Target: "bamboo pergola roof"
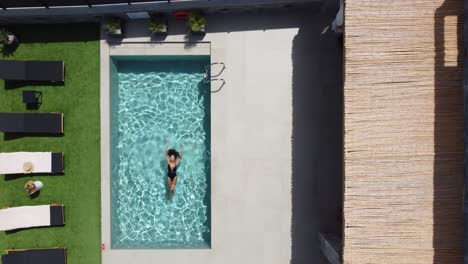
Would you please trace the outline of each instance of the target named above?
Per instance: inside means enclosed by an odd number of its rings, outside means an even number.
[[[463,0],[397,0],[387,1],[365,0],[345,0],[345,73],[344,96],[345,144],[344,165],[344,234],[343,263],[422,263],[463,263],[463,176],[464,172],[463,59]]]

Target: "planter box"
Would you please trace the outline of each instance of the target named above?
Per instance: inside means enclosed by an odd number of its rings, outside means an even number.
[[[152,35],[155,36],[166,36],[168,33],[168,22],[166,19],[165,24],[165,25],[163,29],[164,30],[158,31],[156,31],[152,32]]]
[[[112,37],[123,37],[123,32],[122,28],[119,29],[113,32],[109,32],[108,30],[107,34]]]
[[[190,34],[196,36],[202,36],[206,35],[206,26],[203,26],[200,30],[196,31],[194,31],[190,29],[188,30],[190,30]]]
[[[119,28],[115,31],[108,31],[106,30],[108,36],[113,37],[123,37],[124,35],[124,27],[125,29],[124,25],[125,25],[123,21],[121,19],[119,23]]]

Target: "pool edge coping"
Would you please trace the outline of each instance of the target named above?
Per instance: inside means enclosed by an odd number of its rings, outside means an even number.
[[[112,251],[121,253],[126,252],[130,253],[134,251],[143,252],[147,251],[156,252],[160,252],[166,250],[173,251],[204,252],[212,250],[212,240],[209,248],[191,249],[111,249],[111,211],[110,204],[111,200],[110,187],[110,124],[110,64],[111,56],[161,56],[168,55],[173,56],[208,55],[212,61],[211,42],[201,42],[187,48],[186,42],[179,42],[157,43],[158,49],[155,49],[155,42],[123,42],[116,45],[110,44],[103,36],[100,41],[100,92],[101,140],[100,144],[101,150],[101,238],[102,248],[101,263],[109,263],[106,259]],[[210,229],[210,238],[212,238],[212,226]],[[211,212],[210,218],[213,217]],[[209,192],[212,193],[212,188]]]

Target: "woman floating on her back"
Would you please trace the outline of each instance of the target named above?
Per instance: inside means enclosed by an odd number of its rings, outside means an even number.
[[[168,187],[170,191],[167,198],[169,199],[173,197],[174,195],[175,189],[177,182],[178,177],[177,176],[177,170],[179,163],[183,156],[184,148],[182,144],[181,147],[181,151],[180,153],[174,149],[168,149],[169,144],[167,143],[164,150],[164,156],[168,164],[167,171],[168,169],[167,175],[167,179]]]

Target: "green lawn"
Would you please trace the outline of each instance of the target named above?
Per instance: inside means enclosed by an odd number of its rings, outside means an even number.
[[[85,264],[101,263],[100,234],[100,116],[99,97],[100,91],[99,28],[97,24],[78,24],[74,25],[34,25],[8,27],[19,36],[21,43],[13,55],[4,55],[4,58],[22,60],[63,60],[65,64],[65,84],[56,86],[27,84],[23,87],[12,88],[0,81],[0,112],[64,112],[64,137],[46,136],[30,136],[13,139],[4,137],[0,132],[0,152],[33,151],[48,151],[65,152],[65,174],[61,176],[8,177],[1,175],[5,179],[0,180],[0,207],[60,203],[65,204],[65,226],[29,229],[7,234],[0,231],[0,250],[11,248],[43,248],[61,245],[67,248],[68,264]],[[22,101],[22,91],[26,89],[33,89],[43,92],[43,105],[36,111],[27,111]],[[29,180],[42,180],[44,186],[39,196],[33,199],[27,197],[22,185]]]

